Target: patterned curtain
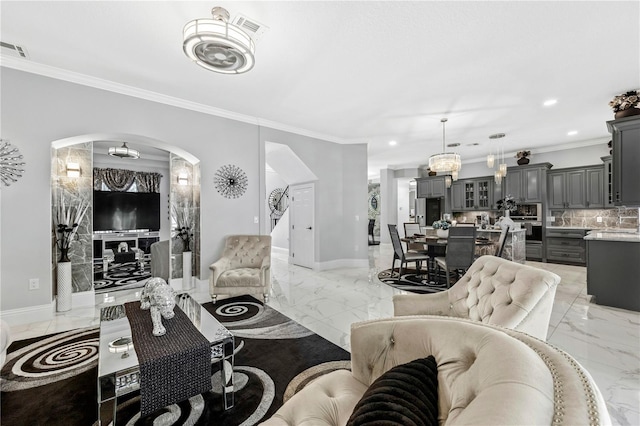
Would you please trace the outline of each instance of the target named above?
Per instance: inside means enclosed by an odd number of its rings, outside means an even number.
[[[94,168],[94,190],[101,190],[104,183],[110,191],[126,192],[132,186],[135,181],[137,192],[151,192],[160,193],[160,181],[162,177],[161,173],[149,172],[139,172],[121,169],[104,168]]]

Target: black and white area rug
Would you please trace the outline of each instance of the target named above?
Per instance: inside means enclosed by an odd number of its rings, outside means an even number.
[[[95,293],[101,293],[118,290],[135,288],[144,286],[147,280],[151,277],[150,262],[145,262],[144,267],[141,268],[139,263],[135,262],[125,262],[127,263],[115,264],[110,265],[106,273],[103,272],[102,265],[94,265],[94,283]]]
[[[399,277],[399,267],[393,270],[389,269],[381,271],[378,275],[378,279],[382,282],[390,286],[406,291],[423,294],[440,292],[447,289],[445,277],[441,276],[433,277],[429,278],[425,270],[421,270],[419,276],[416,269],[403,269],[403,274]]]
[[[226,412],[222,408],[220,376],[216,366],[212,366],[212,390],[161,410],[140,420],[140,397],[138,391],[118,399],[117,425],[254,425],[269,418],[286,400],[314,378],[331,371],[350,368],[349,353],[250,296],[242,296],[203,305],[234,334],[236,347],[234,372],[235,406]],[[0,377],[2,426],[45,425],[85,426],[97,424],[97,369],[99,337],[97,328],[87,328],[15,342],[10,347]]]

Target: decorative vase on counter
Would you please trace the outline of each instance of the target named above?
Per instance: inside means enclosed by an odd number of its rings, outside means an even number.
[[[183,290],[188,290],[192,288],[192,251],[186,251],[182,253],[183,271]]]
[[[510,217],[510,212],[507,208],[504,212],[504,216],[503,216],[499,219],[497,223],[500,227],[501,229],[505,229],[506,226],[509,226],[509,229],[514,229],[515,227],[515,223]]]
[[[436,233],[438,237],[439,238],[444,239],[448,238],[449,230],[440,229],[436,229]]]
[[[59,312],[65,312],[71,310],[72,306],[72,266],[71,262],[67,260],[68,261],[61,261],[57,263],[57,287],[56,310]]]
[[[519,165],[524,165],[529,164],[530,161],[528,157],[520,157],[522,158],[518,158],[517,163]]]

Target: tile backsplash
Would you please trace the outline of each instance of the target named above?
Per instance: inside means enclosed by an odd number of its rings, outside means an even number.
[[[639,208],[615,208],[598,210],[597,209],[551,210],[549,216],[555,219],[547,222],[547,226],[582,227],[597,229],[613,228],[630,229],[638,229],[639,222]],[[598,216],[603,220],[598,223]]]

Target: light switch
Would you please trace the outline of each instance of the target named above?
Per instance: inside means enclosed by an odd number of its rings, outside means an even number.
[[[259,218],[258,216],[254,216],[254,223],[257,224],[259,223]]]
[[[602,217],[600,216],[599,215],[596,219],[597,223],[602,223]]]

